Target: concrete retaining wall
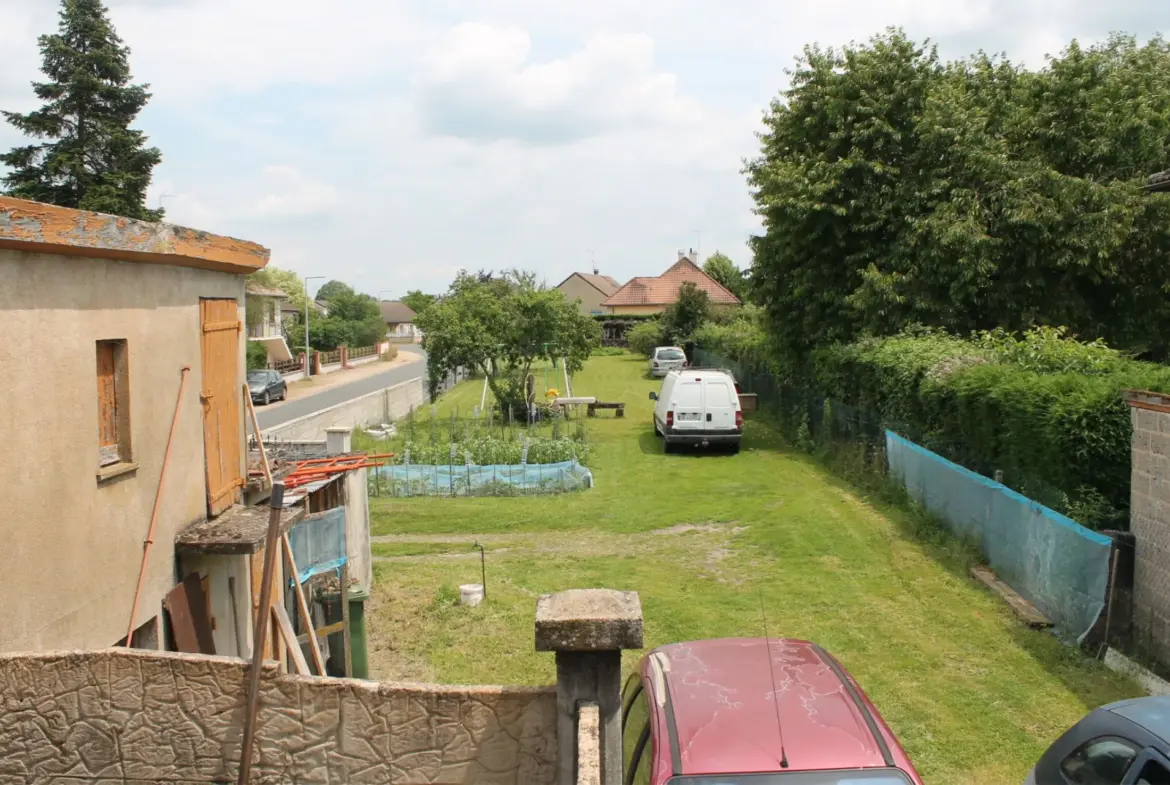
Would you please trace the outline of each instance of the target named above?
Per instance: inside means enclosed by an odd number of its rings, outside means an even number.
[[[0,655],[0,783],[72,783],[179,782],[188,784],[234,782],[238,773],[248,666],[242,659],[113,649],[88,652]],[[396,783],[411,784],[550,785],[555,781],[556,733],[555,688],[473,687],[383,683],[278,674],[274,662],[264,669],[252,772],[255,783]]]
[[[263,434],[265,441],[320,441],[326,439],[326,429],[334,427],[353,428],[393,421],[405,416],[412,406],[422,406],[426,401],[424,379],[420,376],[385,389],[356,398],[265,430]]]

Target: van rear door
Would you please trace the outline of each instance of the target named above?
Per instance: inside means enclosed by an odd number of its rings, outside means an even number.
[[[735,430],[735,415],[738,399],[730,382],[725,377],[715,377],[704,380],[704,401],[706,417],[705,427],[710,430],[727,431]]]
[[[675,431],[701,430],[706,427],[703,400],[703,384],[699,379],[680,375],[672,391],[671,408],[674,412],[674,427]]]

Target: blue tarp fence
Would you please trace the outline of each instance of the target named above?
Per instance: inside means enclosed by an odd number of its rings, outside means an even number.
[[[291,529],[289,533],[289,540],[298,571],[298,580],[302,583],[316,575],[337,570],[347,562],[345,507],[338,507],[319,513],[311,514]]]
[[[377,492],[395,496],[443,496],[534,495],[581,490],[593,487],[592,473],[576,460],[545,464],[488,465],[389,465],[370,470],[377,475],[372,481],[378,488]]]
[[[900,479],[911,496],[928,510],[942,518],[954,533],[977,541],[989,565],[999,577],[1050,618],[1062,636],[1082,641],[1105,606],[1111,546],[1110,539],[992,480],[979,475],[887,430],[884,435],[890,474]]]

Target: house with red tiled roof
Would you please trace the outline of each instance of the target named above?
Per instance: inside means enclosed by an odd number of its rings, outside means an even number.
[[[696,264],[694,251],[684,252],[680,251],[678,261],[658,277],[635,277],[600,303],[610,313],[616,315],[649,315],[662,313],[678,299],[679,289],[684,282],[692,282],[701,290],[707,292],[714,306],[736,306],[741,304],[739,298],[708,275]]]
[[[597,315],[609,312],[601,304],[603,300],[617,292],[621,288],[619,283],[610,276],[602,275],[595,269],[592,274],[575,272],[555,287],[561,291],[570,302],[577,301],[582,315]]]

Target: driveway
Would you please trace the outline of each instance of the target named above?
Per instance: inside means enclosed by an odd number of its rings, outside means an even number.
[[[331,386],[318,393],[271,408],[257,407],[257,420],[262,431],[370,393],[375,392],[411,379],[426,376],[425,354],[416,346],[400,346],[399,351],[416,353],[423,357],[421,361],[399,366],[382,373],[363,377],[350,383]]]

